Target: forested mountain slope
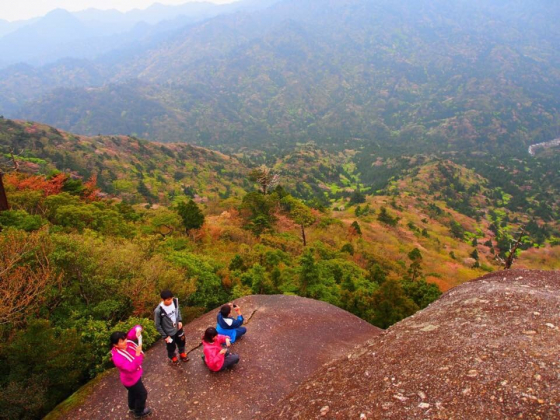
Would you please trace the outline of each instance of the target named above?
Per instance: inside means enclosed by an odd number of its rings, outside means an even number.
[[[246,174],[250,171],[235,158],[217,152],[183,143],[162,145],[126,136],[101,136],[89,137],[72,134],[41,124],[0,119],[0,152],[7,154],[13,151],[22,170],[33,173],[51,173],[56,170],[70,173],[76,178],[86,180],[94,176],[103,192],[117,196],[129,202],[146,202],[165,204],[173,201],[174,197],[187,194],[192,197],[199,195],[216,199],[222,194],[239,196],[243,191],[243,184],[247,185]]]
[[[108,367],[106,340],[111,331],[140,323],[152,326],[148,319],[162,289],[171,288],[181,300],[185,318],[190,320],[230,300],[251,294],[294,294],[328,302],[384,329],[436,300],[441,292],[503,266],[503,260],[513,255],[515,267],[560,269],[559,222],[547,212],[551,202],[529,193],[533,208],[530,213],[517,210],[514,197],[471,169],[434,156],[405,157],[378,163],[401,168],[399,176],[388,179],[386,187],[371,194],[360,189],[360,175],[351,159],[355,151],[333,154],[307,144],[273,161],[272,169],[245,166],[246,161],[267,160],[268,156],[251,149],[231,156],[184,144],[159,144],[124,136],[78,136],[41,124],[0,119],[0,146],[4,188],[11,208],[0,212],[0,262],[2,297],[0,312],[0,412],[8,412],[13,419],[39,418],[78,387]],[[157,336],[153,328],[146,328],[146,345],[151,345]],[[519,248],[513,252],[510,247],[519,240]],[[535,187],[540,179],[528,176]]]
[[[286,143],[309,139],[325,144],[339,144],[350,141],[417,150],[462,149],[490,150],[523,149],[535,142],[550,140],[558,130],[559,51],[558,5],[545,1],[499,2],[429,1],[390,2],[383,0],[283,1],[263,11],[223,16],[180,31],[168,40],[146,50],[95,63],[104,69],[104,86],[88,85],[47,92],[40,101],[17,100],[18,112],[12,99],[16,77],[5,73],[3,107],[12,115],[42,121],[81,133],[131,134],[163,141],[189,141],[204,144],[239,144]]]

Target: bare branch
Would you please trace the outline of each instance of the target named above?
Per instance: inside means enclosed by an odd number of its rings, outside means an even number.
[[[42,301],[46,291],[50,287],[60,281],[61,276],[56,274],[50,263],[48,256],[49,252],[49,243],[42,231],[29,234],[15,231],[9,231],[0,236],[0,288],[2,292],[0,296],[0,324],[5,324],[25,319],[22,315],[39,305]]]
[[[263,165],[258,168],[253,170],[250,175],[251,179],[257,182],[261,188],[261,192],[265,195],[278,184],[280,177],[278,174],[274,174],[271,169]]]

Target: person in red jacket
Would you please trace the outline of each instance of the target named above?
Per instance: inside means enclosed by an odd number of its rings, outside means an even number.
[[[209,369],[216,372],[224,370],[231,367],[239,362],[239,357],[237,354],[229,353],[228,348],[231,344],[229,337],[223,335],[219,335],[216,329],[212,327],[208,327],[205,332],[202,341],[203,345],[204,357],[205,362]]]
[[[112,347],[111,352],[111,357],[114,364],[119,371],[120,375],[120,379],[122,383],[128,391],[128,402],[129,412],[134,414],[134,418],[142,418],[151,414],[152,410],[146,407],[146,401],[148,393],[142,382],[142,365],[143,359],[141,331],[142,333],[142,327],[137,325],[127,333],[121,332],[115,332],[111,335],[110,339]]]

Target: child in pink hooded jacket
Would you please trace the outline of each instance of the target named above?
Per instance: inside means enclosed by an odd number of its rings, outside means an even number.
[[[142,364],[144,356],[142,350],[141,338],[142,326],[136,326],[127,333],[121,332],[116,332],[111,335],[110,339],[112,346],[111,353],[112,361],[119,371],[120,375],[120,379],[122,383],[128,391],[128,403],[129,411],[134,413],[135,418],[141,418],[151,414],[151,409],[146,407],[147,391],[142,382]],[[138,343],[134,342],[138,339]]]

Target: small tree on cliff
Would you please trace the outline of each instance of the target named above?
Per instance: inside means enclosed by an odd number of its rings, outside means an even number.
[[[264,195],[268,194],[270,190],[274,188],[278,183],[279,179],[279,175],[272,172],[272,170],[264,165],[260,167],[252,170],[249,175],[249,178],[253,181],[258,183],[261,193]]]
[[[307,244],[305,230],[305,228],[310,226],[314,223],[316,219],[312,212],[310,208],[300,201],[294,198],[290,194],[282,199],[282,203],[288,210],[288,215],[296,224],[300,225],[303,244],[304,248]]]
[[[418,279],[422,274],[421,264],[423,259],[420,251],[418,248],[414,248],[413,250],[409,252],[408,257],[411,261],[411,264],[408,271],[411,280],[414,281]]]
[[[186,203],[182,202],[178,204],[177,209],[178,214],[181,216],[183,223],[187,233],[195,229],[199,229],[204,223],[204,216],[198,206],[193,200],[188,200],[190,201]]]
[[[523,236],[525,235],[525,230],[522,228],[516,241],[510,245],[509,252],[506,253],[506,258],[502,259],[498,257],[503,264],[505,269],[511,269],[514,261],[517,257],[517,251],[522,243]]]

